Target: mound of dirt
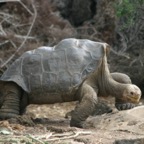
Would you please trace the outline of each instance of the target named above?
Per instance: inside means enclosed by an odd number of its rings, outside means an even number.
[[[66,103],[59,103],[51,105],[31,105],[27,107],[26,115],[17,118],[17,121],[0,121],[0,143],[9,144],[23,143],[36,144],[143,144],[144,140],[144,112],[143,114],[144,109],[143,105],[130,110],[121,111],[117,111],[114,107],[113,100],[115,99],[111,98],[104,99],[112,109],[112,113],[102,114],[103,115],[90,116],[85,123],[85,128],[83,129],[72,127],[69,126],[70,120],[65,118],[65,114],[70,111],[74,109],[76,102]]]

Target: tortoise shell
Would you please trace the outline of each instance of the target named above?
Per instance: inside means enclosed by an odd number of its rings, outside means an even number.
[[[78,86],[88,74],[92,73],[97,67],[100,60],[103,54],[103,47],[102,43],[98,42],[90,41],[92,40],[82,39],[69,38],[61,41],[56,45],[52,47],[46,47],[46,46],[38,48],[34,50],[26,52],[11,65],[2,76],[0,80],[3,81],[12,81],[16,83],[26,92],[30,94],[31,93],[37,93],[35,94],[41,93],[41,94],[45,92],[48,93],[63,93],[67,92],[74,87]]]

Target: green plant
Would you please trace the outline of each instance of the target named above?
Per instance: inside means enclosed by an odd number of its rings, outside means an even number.
[[[135,20],[135,18],[137,15],[138,8],[142,7],[144,4],[144,0],[118,0],[114,3],[114,7],[115,9],[116,15],[119,19],[119,21],[122,25],[122,29],[124,28],[128,28],[130,26],[134,24]]]

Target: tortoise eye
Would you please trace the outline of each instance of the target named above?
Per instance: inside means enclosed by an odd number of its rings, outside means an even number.
[[[133,95],[135,93],[132,92],[129,94]]]

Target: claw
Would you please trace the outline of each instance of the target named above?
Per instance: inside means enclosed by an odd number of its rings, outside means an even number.
[[[70,124],[71,127],[74,127],[83,128],[83,123],[85,122],[81,121],[81,122],[71,119]]]
[[[135,104],[130,103],[126,103],[122,104],[123,103],[120,104],[116,103],[115,106],[119,111],[124,110],[126,110],[131,109],[135,107]]]

